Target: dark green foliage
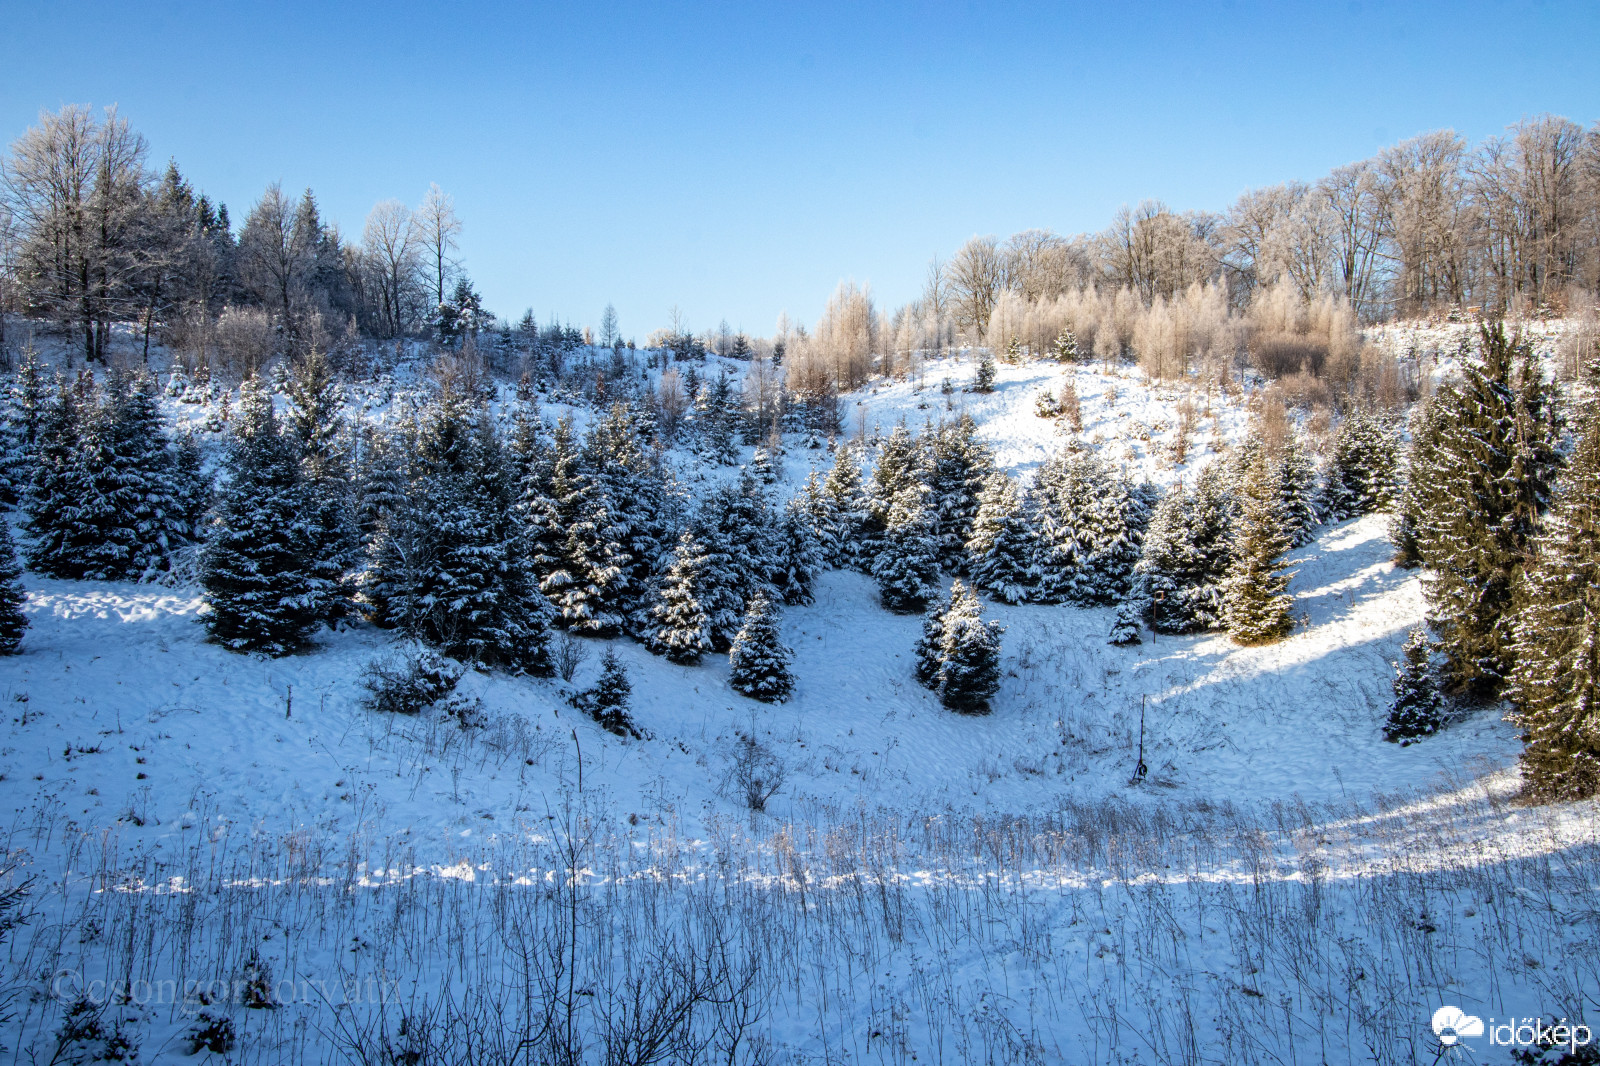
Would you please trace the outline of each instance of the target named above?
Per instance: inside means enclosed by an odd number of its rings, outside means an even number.
[[[912,613],[921,611],[938,591],[939,568],[932,524],[927,511],[927,488],[919,482],[911,482],[903,487],[891,504],[885,518],[886,526],[878,542],[880,546],[872,571],[878,586],[881,606],[896,613]]]
[[[1557,445],[1559,428],[1553,410],[1551,386],[1542,380],[1531,346],[1513,342],[1500,325],[1482,330],[1479,358],[1464,365],[1462,381],[1441,387],[1435,399],[1439,435],[1426,464],[1412,475],[1433,487],[1433,497],[1416,533],[1419,555],[1430,572],[1424,580],[1430,623],[1445,658],[1445,676],[1451,688],[1488,696],[1497,693],[1511,666],[1510,614],[1514,589],[1526,559],[1536,520],[1548,503],[1559,460]]]
[[[1039,546],[1038,533],[1024,510],[1016,483],[1004,472],[994,472],[984,487],[970,538],[967,543],[968,566],[973,582],[1009,604],[1025,602],[1036,594],[1039,586],[1039,573],[1035,563]]]
[[[943,611],[940,659],[935,688],[946,707],[959,712],[977,714],[988,713],[990,700],[999,687],[1001,638],[1005,628],[998,623],[982,621],[981,604],[976,594],[957,580],[953,585],[948,605]]]
[[[1584,408],[1577,444],[1534,544],[1532,558],[1519,585],[1512,630],[1515,661],[1506,694],[1514,706],[1513,720],[1522,728],[1526,745],[1521,759],[1526,792],[1538,800],[1572,800],[1600,795],[1600,410],[1592,402]]]
[[[0,518],[0,655],[8,655],[16,653],[30,620],[22,609],[28,599],[21,582],[22,569],[18,562],[8,522]]]
[[[574,705],[595,720],[601,727],[618,736],[642,739],[642,734],[634,722],[630,713],[632,685],[624,665],[613,649],[608,648],[602,658],[602,673],[595,686],[573,697]]]
[[[707,496],[698,516],[694,532],[706,551],[706,563],[699,601],[708,618],[710,640],[717,650],[727,649],[741,626],[749,602],[758,595],[775,595],[769,580],[774,568],[769,552],[771,520],[769,499],[747,471],[733,484],[724,486]]]
[[[794,681],[790,668],[794,652],[781,642],[777,611],[765,596],[757,596],[751,603],[739,632],[734,639],[730,651],[730,683],[733,688],[749,697],[767,702],[784,702],[792,692]]]
[[[669,568],[661,584],[657,602],[652,612],[656,626],[650,645],[651,649],[680,664],[696,664],[703,654],[712,650],[709,619],[700,603],[708,563],[704,549],[691,531],[685,530],[680,537]]]
[[[1142,640],[1139,622],[1139,609],[1132,601],[1119,604],[1113,626],[1108,636],[1108,643],[1115,646],[1131,646],[1140,644]]]
[[[1384,740],[1406,744],[1437,732],[1443,724],[1445,706],[1431,662],[1432,649],[1427,639],[1425,630],[1420,626],[1413,629],[1403,649],[1403,660],[1395,664],[1396,674],[1392,684],[1394,696],[1384,729]]]
[[[977,427],[970,415],[963,413],[958,419],[938,425],[926,438],[927,466],[925,477],[930,490],[929,506],[940,563],[948,569],[961,571],[966,564],[965,546],[972,533],[984,484],[994,469],[992,451],[977,438]]]
[[[797,497],[788,503],[774,530],[773,560],[775,568],[770,581],[784,604],[792,606],[809,605],[814,599],[812,588],[817,573],[821,568],[817,537],[810,514],[805,508],[803,499]]]
[[[1238,490],[1238,509],[1231,554],[1232,562],[1224,587],[1221,617],[1231,637],[1241,645],[1269,644],[1288,635],[1293,628],[1292,603],[1282,557],[1291,545],[1283,515],[1279,481],[1270,461],[1259,452]]]
[[[1440,424],[1436,404],[1431,400],[1418,405],[1411,422],[1411,444],[1407,458],[1404,482],[1397,501],[1395,517],[1391,526],[1390,538],[1396,549],[1394,564],[1403,568],[1413,568],[1422,565],[1420,529],[1428,514],[1437,503],[1438,486],[1429,481],[1436,466]]]
[[[1358,412],[1346,418],[1336,438],[1324,492],[1323,509],[1331,520],[1340,521],[1387,509],[1394,501],[1398,463],[1398,443],[1393,432],[1375,416]]]
[[[1039,599],[1045,602],[1068,602],[1089,606],[1108,606],[1126,599],[1140,554],[1149,514],[1145,502],[1130,483],[1092,455],[1067,448],[1049,459],[1037,474],[1029,498],[1038,537]]]
[[[463,668],[428,649],[414,645],[390,655],[373,659],[365,669],[360,680],[365,693],[361,704],[367,709],[376,712],[415,715],[450,698],[463,675]]]
[[[993,391],[996,374],[995,360],[991,352],[985,349],[980,355],[972,387],[972,391],[979,393],[988,393]]]
[[[1222,607],[1225,582],[1232,563],[1232,526],[1237,507],[1226,471],[1221,463],[1214,463],[1202,472],[1192,493],[1180,484],[1173,487],[1154,509],[1144,540],[1141,558],[1136,570],[1149,606],[1152,628],[1162,633],[1184,633],[1215,628],[1222,623]]]

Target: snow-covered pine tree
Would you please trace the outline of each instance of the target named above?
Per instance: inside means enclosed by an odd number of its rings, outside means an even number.
[[[890,506],[878,555],[873,564],[872,572],[878,586],[881,606],[896,613],[920,612],[938,592],[939,571],[932,524],[927,509],[928,488],[919,482],[913,481],[904,485]]]
[[[292,444],[281,435],[269,395],[254,375],[240,388],[241,402],[227,461],[232,477],[216,510],[213,527],[201,559],[201,580],[209,610],[203,618],[212,639],[230,650],[282,656],[299,648],[321,621],[317,606],[325,592],[314,573],[315,544],[310,526],[303,520],[297,458]]]
[[[684,530],[680,536],[669,567],[662,581],[652,613],[656,628],[649,643],[650,649],[679,664],[696,664],[702,655],[712,650],[709,619],[700,603],[708,562],[704,549],[691,530]]]
[[[865,553],[863,533],[867,522],[867,503],[857,445],[845,441],[837,447],[834,463],[823,484],[823,497],[826,501],[818,518],[820,547],[826,564],[837,569],[849,568],[866,569],[872,560]]]
[[[321,548],[316,565],[330,592],[316,608],[325,620],[333,622],[348,613],[353,582],[346,575],[355,567],[360,549],[360,536],[355,514],[355,500],[351,491],[351,465],[342,409],[343,399],[327,359],[314,348],[291,373],[285,385],[290,404],[284,420],[284,436],[294,444],[301,466],[301,483],[307,506],[306,517]]]
[[[1132,601],[1126,601],[1118,606],[1113,625],[1108,637],[1108,643],[1117,646],[1130,646],[1142,643],[1139,621],[1140,608]]]
[[[1036,560],[1039,553],[1038,533],[1029,514],[1025,511],[1016,483],[1003,472],[992,473],[985,485],[971,536],[967,544],[968,566],[973,582],[1008,603],[1022,603],[1030,599],[1039,588],[1040,576]]]
[[[1436,395],[1439,436],[1426,475],[1438,493],[1418,532],[1419,553],[1430,572],[1424,579],[1430,624],[1445,659],[1444,673],[1451,688],[1496,695],[1511,666],[1509,622],[1513,591],[1521,573],[1537,517],[1546,507],[1559,460],[1559,430],[1549,385],[1542,380],[1532,346],[1512,340],[1499,325],[1482,329],[1479,359],[1465,362],[1461,381],[1442,386]]]
[[[363,428],[361,434],[360,458],[355,475],[356,487],[355,520],[361,535],[370,545],[381,521],[387,516],[404,507],[409,489],[407,456],[413,453],[399,434],[383,432],[369,426]]]
[[[603,544],[613,545],[607,556],[621,571],[621,579],[605,589],[606,609],[627,619],[627,630],[635,636],[646,637],[652,628],[650,593],[671,539],[665,514],[668,493],[663,469],[656,455],[647,448],[636,408],[617,402],[593,428],[585,444],[584,459],[598,495],[605,503],[605,526],[600,537]]]
[[[1013,336],[1008,342],[1004,351],[1004,357],[1007,362],[1014,365],[1018,364],[1022,361],[1023,351],[1021,344],[1018,338]]]
[[[22,609],[27,600],[27,594],[21,582],[22,569],[19,563],[11,535],[9,522],[0,519],[0,655],[15,654],[31,621]]]
[[[1273,464],[1285,532],[1294,548],[1310,543],[1320,522],[1316,505],[1318,493],[1315,464],[1306,450],[1298,432],[1290,425],[1279,454]]]
[[[1398,463],[1398,442],[1392,430],[1377,416],[1363,412],[1354,412],[1346,418],[1336,437],[1323,493],[1323,509],[1333,521],[1340,521],[1387,509],[1393,504]]]
[[[601,660],[602,673],[595,686],[579,695],[574,702],[607,731],[619,736],[640,739],[642,735],[633,721],[630,711],[632,686],[624,665],[613,649],[608,647]]]
[[[1394,564],[1407,570],[1423,564],[1419,539],[1421,527],[1426,517],[1437,504],[1437,487],[1431,480],[1437,458],[1435,452],[1439,436],[1440,424],[1434,397],[1418,404],[1412,416],[1410,430],[1411,441],[1406,460],[1403,484],[1397,499],[1394,519],[1391,526],[1390,538],[1396,549]]]
[[[1057,361],[1064,363],[1075,363],[1079,361],[1079,348],[1076,336],[1070,328],[1063,327],[1053,344],[1053,352]]]
[[[1040,468],[1031,491],[1031,509],[1038,527],[1040,586],[1039,598],[1047,602],[1065,601],[1088,606],[1111,605],[1126,598],[1140,553],[1145,522],[1142,504],[1130,484],[1092,454],[1068,448],[1054,455]]]
[[[1394,697],[1383,731],[1385,740],[1405,744],[1437,732],[1443,723],[1444,704],[1430,660],[1432,650],[1423,627],[1419,626],[1412,630],[1403,648],[1403,660],[1395,664],[1396,676],[1392,682]]]
[[[1161,633],[1185,633],[1214,628],[1220,625],[1224,583],[1232,562],[1231,529],[1235,505],[1224,463],[1212,463],[1201,474],[1192,493],[1180,483],[1172,488],[1156,506],[1144,538],[1141,557],[1136,570],[1150,613],[1152,628]]]
[[[1235,526],[1231,566],[1224,587],[1221,619],[1235,642],[1245,646],[1272,643],[1286,636],[1293,629],[1292,600],[1282,557],[1291,547],[1283,519],[1278,480],[1265,453],[1259,453],[1238,489],[1239,511]]]
[[[821,568],[817,536],[803,497],[798,496],[787,503],[774,529],[774,543],[771,555],[776,565],[770,581],[782,603],[792,606],[810,605],[814,600],[813,587],[816,575]]]
[[[3,435],[3,447],[0,451],[0,504],[17,504],[26,497],[33,469],[34,455],[48,400],[48,386],[43,367],[34,348],[30,345],[25,349],[14,380],[6,390]]]
[[[214,488],[211,476],[205,471],[203,457],[196,434],[185,431],[178,439],[173,462],[173,485],[184,539],[192,545],[203,541],[205,518],[213,502]]]
[[[1530,797],[1543,801],[1565,801],[1600,795],[1600,402],[1591,399],[1581,412],[1576,445],[1558,485],[1553,506],[1544,519],[1520,588],[1513,628],[1514,665],[1506,693],[1514,706],[1513,720],[1521,727],[1526,745],[1521,759],[1525,789]],[[1590,385],[1600,385],[1600,367],[1591,367]]]
[[[942,600],[937,599],[931,600],[924,615],[922,632],[913,649],[914,657],[914,675],[919,684],[934,691],[938,688],[943,662],[944,620],[951,600],[947,597]]]
[[[971,390],[978,393],[989,393],[993,391],[996,374],[996,368],[994,356],[990,350],[984,348],[979,355],[979,360]]]
[[[736,465],[738,461],[738,449],[736,435],[738,416],[738,397],[730,375],[724,372],[711,381],[701,390],[696,402],[696,427],[700,436],[701,455],[706,461],[727,465]]]
[[[865,518],[860,537],[863,565],[869,569],[873,566],[884,544],[892,509],[911,486],[922,484],[924,456],[920,441],[912,437],[903,421],[896,425],[882,445],[872,475],[865,488]]]
[[[926,478],[931,493],[929,503],[941,565],[960,573],[966,565],[965,546],[972,533],[984,484],[995,468],[991,450],[978,439],[976,422],[964,411],[957,419],[939,424],[930,434],[926,447],[928,458]]]
[[[995,622],[986,622],[981,618],[982,606],[976,593],[957,580],[952,587],[950,605],[943,618],[942,657],[938,690],[941,700],[947,708],[963,713],[984,714],[989,712],[989,701],[999,688],[1001,639],[1005,627]]]
[[[758,445],[754,450],[751,461],[751,469],[757,481],[763,485],[770,486],[778,482],[781,478],[781,461],[766,446]]]
[[[769,504],[766,495],[746,471],[735,483],[716,490],[706,498],[697,520],[696,535],[705,548],[707,562],[700,602],[708,617],[710,638],[716,650],[726,650],[740,627],[749,601],[756,595],[774,595],[769,579],[775,567],[767,552],[771,541]]]
[[[751,602],[741,627],[730,647],[730,683],[733,688],[749,697],[767,702],[783,702],[793,692],[794,680],[790,667],[794,652],[781,642],[777,611],[766,596],[758,595]]]

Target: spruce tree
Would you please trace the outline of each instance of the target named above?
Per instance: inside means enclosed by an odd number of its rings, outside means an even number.
[[[929,434],[926,449],[928,455],[926,478],[931,493],[929,503],[940,560],[943,567],[959,571],[965,568],[965,544],[970,537],[979,506],[979,496],[988,477],[995,470],[992,451],[978,439],[976,422],[964,412],[955,420],[941,424]]]
[[[1136,571],[1150,612],[1152,628],[1161,633],[1185,633],[1214,628],[1220,625],[1224,586],[1232,563],[1232,525],[1236,504],[1223,463],[1213,463],[1202,472],[1192,493],[1179,483],[1160,500],[1149,522]]]
[[[1035,562],[1038,546],[1038,535],[1023,505],[1015,482],[1002,471],[991,475],[983,490],[972,534],[967,544],[968,568],[975,584],[986,589],[1007,603],[1023,603],[1034,595],[1039,585],[1039,572]]]
[[[1497,693],[1511,666],[1509,622],[1513,591],[1522,570],[1537,517],[1547,504],[1558,463],[1558,428],[1549,387],[1542,379],[1531,346],[1514,342],[1499,325],[1482,329],[1479,359],[1466,362],[1461,382],[1442,386],[1437,394],[1438,439],[1424,475],[1436,489],[1435,504],[1424,517],[1416,539],[1428,575],[1423,579],[1430,624],[1445,658],[1445,675],[1451,687],[1489,696]]]
[[[922,632],[913,649],[915,661],[913,674],[920,685],[933,690],[938,688],[943,661],[944,618],[949,606],[949,598],[942,601],[936,599],[930,602],[923,619]]]
[[[1239,490],[1239,509],[1232,554],[1233,561],[1224,588],[1222,619],[1233,640],[1246,646],[1271,643],[1286,636],[1293,629],[1292,604],[1282,556],[1290,547],[1283,517],[1278,482],[1264,453],[1257,457]]]
[[[792,692],[794,681],[790,668],[794,652],[781,642],[777,613],[770,600],[759,594],[751,603],[739,632],[734,638],[730,651],[730,683],[734,689],[749,697],[767,702],[784,702]]]
[[[886,520],[887,526],[879,542],[880,548],[872,569],[878,587],[881,606],[896,613],[920,612],[938,591],[939,568],[932,524],[927,511],[927,489],[919,481],[904,485],[891,505]]]
[[[1310,543],[1320,522],[1317,506],[1317,483],[1315,466],[1296,430],[1291,426],[1273,466],[1276,478],[1281,512],[1284,522],[1284,529],[1292,547],[1299,547]]]
[[[945,707],[962,713],[977,714],[989,713],[989,700],[999,688],[1001,637],[1005,628],[998,623],[982,621],[982,606],[976,594],[957,580],[952,587],[950,604],[944,615],[938,692]]]
[[[657,627],[649,644],[652,650],[677,663],[691,665],[698,662],[703,654],[712,650],[709,619],[699,601],[708,564],[704,549],[691,530],[685,530],[680,536],[669,568],[662,582],[652,614]]]
[[[1384,510],[1393,505],[1398,464],[1398,444],[1392,431],[1375,416],[1357,411],[1346,418],[1336,438],[1324,492],[1324,509],[1332,520],[1340,521]]]
[[[1534,544],[1532,558],[1519,588],[1513,630],[1514,665],[1507,691],[1526,744],[1521,760],[1526,793],[1541,801],[1573,800],[1600,795],[1600,424],[1600,406],[1593,400],[1583,408],[1576,446]],[[1591,368],[1591,384],[1600,384],[1600,373]]]
[[[1430,399],[1418,404],[1411,421],[1411,442],[1407,457],[1403,485],[1398,497],[1390,538],[1396,549],[1394,564],[1402,568],[1415,568],[1423,563],[1420,539],[1421,527],[1427,516],[1438,503],[1438,486],[1431,481],[1437,458],[1436,451],[1440,426],[1436,404]]]
[[[640,739],[642,735],[632,718],[630,711],[632,686],[624,665],[613,649],[608,647],[602,658],[602,673],[595,686],[575,697],[574,703],[607,731],[619,736]]]
[[[1092,455],[1066,448],[1049,459],[1036,476],[1030,497],[1039,539],[1040,599],[1046,602],[1065,601],[1088,606],[1112,605],[1125,599],[1131,587],[1133,570],[1140,556],[1145,522],[1143,504],[1129,483]]]
[[[979,356],[979,360],[972,387],[972,391],[979,393],[989,393],[993,391],[996,374],[996,368],[993,354],[988,349],[984,349]]]
[[[706,548],[707,562],[700,602],[709,620],[710,637],[716,650],[727,650],[742,623],[749,601],[757,595],[775,595],[769,579],[776,568],[769,554],[771,518],[766,495],[747,472],[735,483],[718,489],[707,497],[698,517],[695,535]]]
[[[905,423],[898,423],[883,443],[871,477],[865,488],[865,518],[861,534],[861,550],[864,554],[862,562],[869,568],[873,565],[884,543],[884,537],[890,523],[890,511],[912,486],[921,485],[923,458],[921,443],[910,435]]]
[[[27,594],[21,582],[22,569],[18,561],[8,522],[0,519],[0,655],[8,655],[16,653],[30,620],[22,608],[27,601]]]
[[[1413,629],[1403,648],[1403,661],[1395,664],[1396,676],[1392,682],[1394,697],[1383,732],[1385,741],[1407,744],[1438,731],[1443,723],[1444,705],[1430,661],[1431,649],[1424,629],[1420,626]]]
[[[326,592],[314,574],[315,544],[313,530],[304,519],[298,465],[292,444],[282,438],[269,395],[258,378],[250,377],[241,389],[241,403],[228,458],[232,478],[216,511],[215,523],[201,559],[201,579],[209,609],[203,619],[212,639],[230,650],[282,656],[299,648],[321,621],[318,606]]]
[[[772,556],[776,567],[769,580],[783,603],[790,606],[810,605],[814,600],[813,585],[821,565],[818,548],[818,539],[803,499],[798,497],[788,503],[775,528]]]
[[[1054,356],[1061,363],[1075,363],[1079,361],[1079,348],[1076,336],[1070,328],[1063,327],[1053,345]]]
[[[108,469],[100,479],[108,485],[107,497],[115,501],[117,525],[127,532],[112,539],[126,539],[131,550],[121,576],[145,580],[171,568],[172,553],[192,542],[193,499],[185,499],[178,482],[177,455],[170,447],[156,398],[157,384],[151,375],[139,374],[113,402],[115,445],[114,473]]]
[[[1140,644],[1142,639],[1139,624],[1139,608],[1131,601],[1126,601],[1118,606],[1113,625],[1108,637],[1108,643],[1115,646],[1130,646]]]
[[[333,622],[348,612],[350,590],[345,575],[355,566],[360,540],[351,486],[351,466],[344,432],[343,401],[326,358],[314,348],[294,371],[285,387],[291,404],[284,420],[284,436],[294,444],[301,467],[301,483],[307,506],[307,518],[321,547],[315,564],[328,593],[316,607],[325,620]]]

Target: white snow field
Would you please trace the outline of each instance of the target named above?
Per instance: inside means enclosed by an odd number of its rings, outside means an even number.
[[[988,717],[955,716],[911,678],[920,618],[883,612],[868,578],[835,571],[819,579],[816,605],[783,611],[799,684],[791,702],[768,707],[733,692],[723,657],[681,668],[619,639],[645,740],[620,740],[570,708],[565,696],[593,681],[604,642],[594,641],[573,683],[468,672],[460,689],[482,701],[484,727],[462,731],[451,718],[382,716],[361,708],[360,671],[396,639],[366,625],[320,635],[311,651],[277,661],[236,655],[205,642],[195,588],[27,579],[32,624],[19,656],[0,660],[0,827],[29,894],[3,949],[8,1003],[0,1038],[18,1062],[90,1061],[136,1043],[138,1062],[328,1063],[753,1062],[798,1063],[1404,1063],[1437,1059],[1430,1017],[1444,1003],[1488,1018],[1595,1016],[1600,988],[1596,805],[1515,806],[1517,736],[1495,707],[1463,715],[1440,735],[1404,748],[1381,740],[1394,658],[1423,609],[1419,575],[1392,567],[1383,515],[1326,528],[1292,558],[1298,630],[1276,646],[1240,649],[1223,636],[1157,637],[1129,649],[1106,645],[1112,610],[989,605],[1006,628],[1002,686]],[[1032,398],[1062,376],[1054,365],[1001,366],[995,394],[940,393],[941,377],[964,384],[971,364],[955,360],[849,399],[867,429],[970,411],[1006,469],[1026,475],[1061,441]],[[1161,458],[1180,393],[1148,388],[1136,374],[1076,370],[1087,439],[1132,473],[1167,483],[1193,472],[1246,425],[1242,404],[1217,396],[1183,467]],[[754,746],[779,788],[759,814],[741,797]],[[789,490],[829,456],[795,440],[785,460]],[[1147,779],[1132,785],[1142,720]]]

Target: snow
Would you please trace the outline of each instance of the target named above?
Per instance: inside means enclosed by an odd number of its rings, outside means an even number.
[[[0,822],[21,872],[35,879],[30,923],[9,934],[10,980],[25,993],[3,1041],[49,1060],[63,1004],[51,998],[51,974],[110,975],[127,955],[113,934],[148,928],[138,973],[236,974],[248,929],[283,976],[378,978],[411,997],[474,988],[506,964],[504,916],[560,890],[572,865],[595,913],[645,939],[662,929],[652,906],[705,930],[704,885],[749,929],[774,976],[761,1028],[782,1061],[1142,1061],[1404,1061],[1428,1053],[1426,1019],[1443,995],[1482,1013],[1573,1011],[1600,989],[1594,960],[1568,956],[1591,930],[1597,836],[1594,804],[1527,810],[1513,805],[1517,735],[1495,707],[1464,714],[1439,735],[1406,748],[1381,741],[1393,662],[1424,609],[1419,574],[1394,569],[1382,514],[1327,528],[1290,558],[1297,631],[1281,644],[1243,649],[1217,633],[1108,646],[1115,610],[987,603],[986,616],[1005,624],[1001,687],[989,716],[953,715],[911,677],[921,617],[883,612],[870,578],[840,571],[818,577],[815,604],[781,612],[797,687],[786,704],[757,703],[731,689],[725,656],[679,667],[626,640],[585,642],[589,655],[572,683],[468,672],[460,689],[482,701],[488,725],[470,733],[440,719],[381,717],[361,707],[360,670],[395,638],[367,626],[320,634],[306,653],[268,661],[206,644],[194,588],[27,579],[31,624],[20,656],[0,661]],[[974,365],[957,356],[849,398],[853,432],[971,413],[1005,471],[1028,476],[1064,439],[1032,400],[1071,374],[1084,407],[1084,439],[1133,476],[1167,484],[1189,476],[1244,430],[1247,398],[1194,395],[1202,417],[1187,464],[1164,458],[1184,393],[1126,371],[1000,363],[993,394],[940,393],[947,376],[959,391]],[[350,1051],[333,1001],[297,996],[278,1013],[233,1008],[244,1062],[335,1061]],[[569,706],[567,695],[593,683],[608,644],[628,667],[642,742],[612,737]],[[731,783],[739,733],[756,735],[787,771],[764,814],[745,811]],[[149,1062],[183,1061],[187,1014],[172,1007],[127,1010]],[[601,828],[581,862],[561,860],[577,809]],[[794,438],[784,467],[787,492],[802,482],[813,456]],[[1131,785],[1142,720],[1147,781]],[[1494,954],[1513,945],[1549,970]]]

